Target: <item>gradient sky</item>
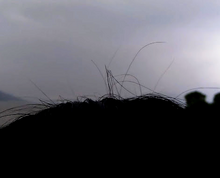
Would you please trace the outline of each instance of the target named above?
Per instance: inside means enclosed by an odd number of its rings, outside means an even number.
[[[171,96],[175,96],[188,89],[199,87],[220,87],[220,1],[212,0],[93,0],[0,0],[0,90],[25,99],[45,99],[44,95],[35,87],[31,80],[52,99],[57,99],[61,96],[68,99],[83,95],[92,95],[101,96],[106,94],[104,82],[98,70],[91,60],[95,62],[105,76],[105,65],[107,66],[117,50],[117,52],[109,68],[115,76],[125,73],[130,63],[139,49],[150,42],[162,41],[167,43],[151,45],[141,51],[128,72],[138,78],[140,83],[153,90],[158,80],[174,59],[169,69],[157,85],[156,91]],[[139,87],[133,84],[126,83],[126,88],[139,95]],[[209,94],[208,100],[220,90],[202,90],[203,93]],[[123,96],[131,96],[123,90]],[[143,93],[150,92],[143,88]],[[132,78],[126,79],[130,81],[136,81]]]

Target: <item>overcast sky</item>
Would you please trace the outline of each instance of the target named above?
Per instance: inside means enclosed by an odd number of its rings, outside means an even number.
[[[174,61],[156,87],[156,91],[171,96],[175,96],[188,89],[199,87],[220,87],[220,1],[214,0],[98,0],[0,0],[0,90],[25,99],[38,98],[45,98],[32,81],[51,98],[56,100],[59,96],[68,99],[83,95],[93,95],[100,96],[106,94],[104,82],[98,70],[91,60],[94,61],[105,76],[105,66],[110,63],[111,58],[116,54],[109,67],[115,76],[125,73],[130,63],[139,49],[150,42],[162,41],[167,43],[151,45],[141,51],[128,72],[138,78],[140,83],[153,90],[158,80],[174,59]],[[127,82],[126,87],[134,93],[139,94],[139,87]],[[210,97],[219,90],[202,90]],[[127,92],[123,91],[123,96],[130,96]],[[142,87],[143,93],[150,92]],[[126,79],[130,81],[136,81],[132,78]]]

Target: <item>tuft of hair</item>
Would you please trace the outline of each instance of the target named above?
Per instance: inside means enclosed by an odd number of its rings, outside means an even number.
[[[102,123],[106,123],[110,122],[115,124],[126,121],[131,120],[129,121],[135,122],[138,120],[148,121],[156,117],[158,120],[161,116],[163,118],[167,116],[175,116],[176,113],[184,110],[185,105],[176,99],[166,97],[158,95],[152,94],[147,94],[145,95],[139,96],[125,99],[120,97],[115,96],[109,97],[109,95],[101,97],[97,100],[93,100],[88,98],[83,101],[69,101],[58,104],[53,104],[46,108],[36,113],[32,114],[25,114],[23,117],[21,116],[13,122],[7,125],[0,129],[0,133],[7,132],[26,132],[31,133],[46,132],[50,130],[56,131],[62,131],[66,129],[70,129],[80,123],[85,123],[87,122],[94,126],[94,124],[99,125]]]

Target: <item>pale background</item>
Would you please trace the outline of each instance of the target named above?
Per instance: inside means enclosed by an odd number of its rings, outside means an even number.
[[[207,1],[203,0],[18,0],[0,0],[0,90],[28,100],[48,99],[29,81],[31,80],[53,100],[59,99],[59,96],[68,99],[73,99],[78,96],[87,95],[101,96],[106,94],[104,82],[98,70],[91,60],[95,62],[105,76],[105,65],[107,66],[117,50],[117,52],[109,68],[114,75],[124,74],[137,51],[146,44],[157,41],[164,41],[164,44],[156,44],[143,49],[137,57],[130,69],[129,73],[138,78],[141,84],[153,89],[157,81],[174,59],[172,65],[160,81],[155,91],[174,97],[186,90],[198,87],[220,87],[220,1],[214,0]],[[208,95],[208,101],[212,100],[213,95],[220,90],[201,90]],[[139,87],[131,84],[125,86],[134,93],[139,94]],[[131,95],[123,90],[123,96],[127,97]],[[144,93],[150,92],[143,88]],[[130,77],[126,79],[135,81]]]

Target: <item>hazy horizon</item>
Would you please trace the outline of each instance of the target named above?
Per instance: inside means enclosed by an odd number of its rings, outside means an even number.
[[[138,0],[134,1],[128,0],[92,0],[88,1],[72,0],[21,0],[17,1],[9,0],[0,0],[0,90],[21,98],[27,100],[47,99],[34,84],[35,84],[53,100],[61,98],[68,99],[74,99],[78,96],[91,95],[101,96],[106,94],[105,84],[100,73],[92,61],[93,60],[105,76],[105,65],[108,66],[113,56],[114,57],[109,68],[115,76],[126,73],[127,68],[139,49],[152,42],[161,41],[166,43],[151,45],[141,51],[128,72],[137,78],[141,84],[153,90],[158,80],[171,63],[172,64],[163,76],[154,91],[174,97],[186,90],[199,87],[220,87],[220,64],[219,35],[220,27],[219,23],[220,15],[220,2],[213,0],[208,1],[192,0],[148,0],[144,1]],[[219,92],[220,90],[206,90],[198,90],[207,95],[207,100],[211,102],[214,94]],[[138,86],[127,82],[124,86],[134,93],[140,94]],[[132,96],[123,89],[122,96]],[[143,93],[149,93],[147,89],[142,88]],[[136,81],[131,76],[127,81]],[[121,81],[122,77],[116,78]]]

